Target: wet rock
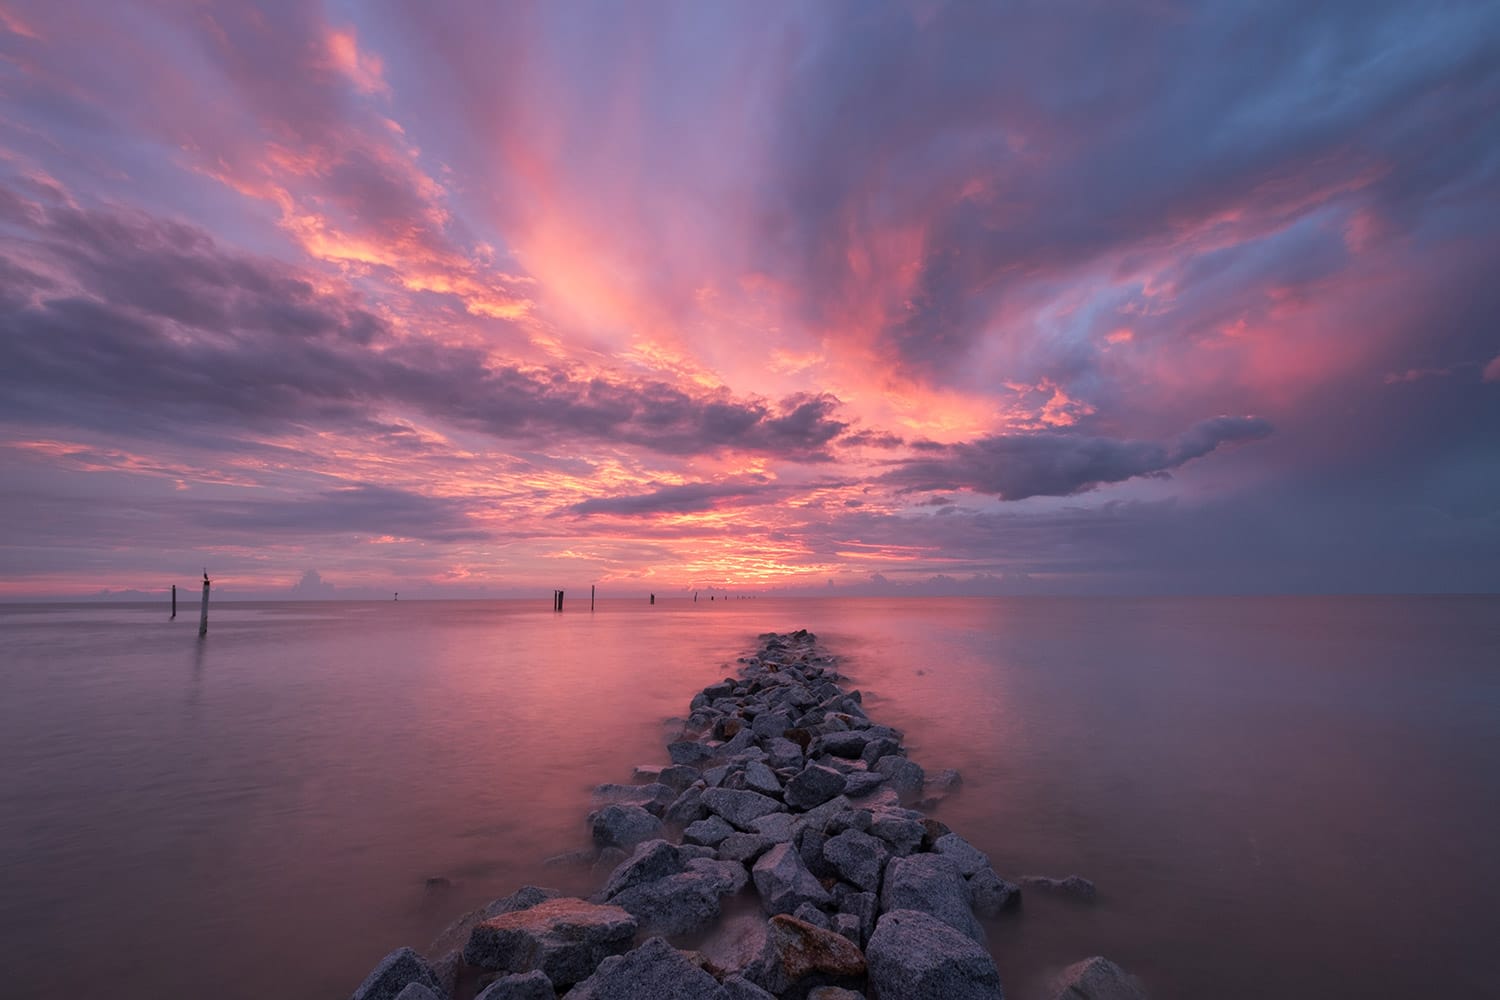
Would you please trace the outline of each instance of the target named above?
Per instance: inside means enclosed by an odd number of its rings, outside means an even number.
[[[688,869],[706,876],[713,880],[720,894],[736,894],[748,885],[750,876],[746,867],[740,862],[710,858],[691,859],[687,863]]]
[[[625,950],[636,932],[639,921],[620,906],[592,904],[581,899],[563,897],[544,901],[532,907],[485,920],[475,927],[462,954],[470,966],[511,973],[541,971],[558,987],[566,987],[587,978],[604,958]]]
[[[595,813],[591,825],[591,832],[595,844],[602,848],[612,846],[628,848],[647,840],[660,837],[663,828],[661,820],[638,805],[609,805]]]
[[[818,806],[794,818],[798,822],[805,828],[824,830],[838,817],[852,809],[852,805],[846,796],[838,795]]]
[[[900,794],[907,795],[914,795],[921,792],[925,778],[925,773],[921,766],[905,757],[892,754],[880,758],[873,766],[873,770],[885,776],[890,787]]]
[[[688,825],[683,832],[684,839],[692,843],[709,846],[716,845],[735,832],[735,828],[719,816],[714,815]]]
[[[827,930],[831,929],[831,922],[828,914],[809,903],[803,903],[797,907],[792,916],[797,919],[823,929]]]
[[[877,790],[886,780],[886,776],[878,772],[864,771],[853,771],[845,775],[845,785],[844,794],[852,799],[867,795]]]
[[[757,715],[752,722],[751,727],[756,736],[764,739],[782,736],[785,731],[791,727],[791,720],[786,714],[779,712],[765,712]]]
[[[656,815],[660,815],[675,799],[680,792],[664,784],[658,782],[644,785],[618,784],[602,784],[594,789],[593,798],[596,802],[639,806]]]
[[[865,1000],[864,995],[856,991],[832,986],[823,986],[813,989],[808,995],[807,1000]]]
[[[1031,875],[1022,877],[1020,881],[1023,886],[1067,896],[1084,901],[1093,901],[1096,897],[1097,891],[1093,882],[1080,876],[1072,875],[1060,879],[1052,877]]]
[[[702,801],[703,787],[696,783],[684,790],[664,812],[662,817],[665,822],[684,827],[707,816],[709,811]]]
[[[800,830],[795,840],[799,854],[804,864],[813,875],[819,879],[836,878],[838,873],[823,856],[823,848],[828,838],[821,830],[806,828]]]
[[[774,841],[758,834],[737,832],[727,837],[717,845],[717,857],[723,860],[730,860],[743,863],[751,863],[773,845]]]
[[[831,929],[855,944],[862,947],[864,943],[860,918],[854,914],[841,912],[833,915],[831,922]]]
[[[765,743],[765,749],[769,755],[767,762],[773,769],[799,766],[803,763],[804,757],[803,748],[796,743],[784,737],[775,737]]]
[[[795,827],[795,818],[787,812],[776,812],[758,818],[752,822],[752,830],[757,834],[765,837],[773,842],[785,842],[793,839]]]
[[[774,796],[780,794],[782,790],[781,782],[774,772],[765,764],[757,760],[748,764],[745,769],[745,782],[748,789],[770,796]]]
[[[925,831],[921,821],[912,817],[918,815],[909,810],[888,809],[873,811],[869,833],[887,843],[892,854],[900,856],[910,855],[920,847]]]
[[[664,840],[658,839],[645,842],[637,846],[632,856],[615,868],[599,894],[599,898],[606,901],[611,897],[630,888],[683,872],[687,869],[680,849]]]
[[[1003,989],[992,958],[980,944],[927,913],[899,909],[883,914],[866,950],[871,1000],[1003,1000]]]
[[[722,984],[728,996],[728,1000],[777,1000],[772,994],[768,993],[738,974],[724,977]]]
[[[714,752],[703,744],[690,740],[681,740],[669,744],[667,749],[673,764],[693,766],[709,760],[713,758]]]
[[[925,785],[928,790],[939,792],[951,792],[957,790],[962,784],[961,774],[955,769],[947,768],[925,778]]]
[[[444,996],[417,982],[410,983],[396,996],[395,1000],[447,1000]]]
[[[921,821],[924,828],[924,834],[919,850],[928,852],[932,851],[936,841],[940,839],[953,831],[945,824],[928,816]]]
[[[690,786],[701,777],[701,773],[697,768],[686,765],[672,765],[672,766],[661,769],[657,781],[679,793]]]
[[[860,757],[865,763],[873,768],[878,761],[886,756],[901,755],[901,745],[898,739],[890,736],[872,736],[867,743]]]
[[[785,809],[782,803],[754,791],[711,788],[703,792],[703,804],[741,831],[753,831],[753,821],[758,818]]]
[[[1001,912],[1018,905],[1021,900],[1021,891],[1020,887],[998,876],[991,868],[985,867],[968,879],[970,904],[974,912],[979,916],[988,918],[996,916]]]
[[[882,912],[901,910],[915,910],[934,916],[977,942],[984,943],[984,932],[970,909],[968,885],[953,862],[941,856],[930,854],[920,854],[907,857],[893,858],[887,866],[880,899]]]
[[[846,779],[843,774],[834,769],[819,764],[810,764],[805,767],[786,784],[783,797],[788,806],[801,810],[809,810],[826,802],[843,793]]]
[[[656,937],[624,955],[607,958],[594,973],[567,994],[569,1000],[727,1000],[728,994],[713,977],[661,938]]]
[[[657,880],[639,884],[609,897],[609,903],[624,909],[637,919],[643,933],[673,936],[695,932],[719,916],[722,879],[711,874],[690,870]]]
[[[860,985],[867,969],[865,957],[858,947],[842,936],[782,913],[769,920],[766,948],[761,958],[747,975],[753,982],[777,996],[805,996],[809,990],[821,985]]]
[[[842,879],[863,890],[874,892],[879,890],[881,877],[890,856],[885,843],[879,839],[854,829],[847,829],[830,839],[823,845],[823,855]]]
[[[752,874],[755,885],[767,914],[789,914],[805,901],[818,906],[831,906],[832,900],[828,893],[806,867],[792,844],[782,843],[772,848],[756,862]]]
[[[354,992],[352,1000],[395,1000],[410,983],[422,986],[439,995],[443,995],[442,987],[431,967],[411,948],[404,947],[391,952],[382,959]]]
[[[528,973],[505,976],[493,982],[477,996],[474,1000],[556,1000],[556,995],[552,983],[542,972],[534,970]]]
[[[1050,996],[1052,1000],[1146,1000],[1146,994],[1137,981],[1114,963],[1099,955],[1071,965],[1062,972],[1052,984]]]
[[[967,878],[988,867],[989,862],[986,856],[966,840],[956,834],[950,833],[934,841],[933,852],[954,862],[961,874]]]
[[[849,887],[841,883],[834,890],[835,903],[840,913],[856,917],[859,922],[859,941],[863,947],[874,930],[879,913],[879,899],[875,892],[855,892]]]
[[[869,741],[869,736],[864,732],[856,730],[825,735],[818,742],[818,750],[845,759],[860,759],[865,747]]]
[[[699,946],[700,953],[720,969],[734,973],[744,972],[763,955],[768,931],[768,922],[758,909],[752,912],[740,912],[727,915],[712,927],[707,937]]]
[[[543,901],[561,896],[558,889],[525,886],[510,895],[493,901],[485,906],[470,912],[452,923],[439,935],[428,949],[428,954],[441,955],[461,950],[471,935],[473,928],[482,921],[502,914],[530,908]],[[445,979],[439,975],[440,982]]]

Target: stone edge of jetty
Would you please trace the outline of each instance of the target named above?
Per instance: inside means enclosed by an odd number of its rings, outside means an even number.
[[[741,658],[739,675],[708,686],[692,699],[689,716],[667,748],[668,763],[636,768],[633,784],[601,784],[589,822],[594,848],[548,860],[549,864],[590,864],[602,885],[590,898],[568,897],[553,889],[527,886],[460,919],[439,937],[428,958],[402,947],[383,958],[353,993],[353,1000],[764,1000],[991,1000],[1005,996],[980,921],[1019,907],[1023,888],[1092,900],[1095,886],[1079,876],[1004,878],[980,850],[922,810],[961,784],[953,770],[930,776],[907,755],[902,733],[868,718],[859,692],[842,689],[836,661],[805,631],[762,634],[757,654]],[[1140,983],[1102,956],[1068,966],[1052,983],[1046,995],[1061,1000],[1145,1000]]]

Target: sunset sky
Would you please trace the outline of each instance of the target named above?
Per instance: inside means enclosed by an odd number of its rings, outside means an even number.
[[[0,599],[159,590],[209,570],[228,596],[497,595],[570,591],[679,596],[696,588],[872,593],[1187,593],[1500,590],[1500,7],[1492,2],[637,3],[0,1]]]

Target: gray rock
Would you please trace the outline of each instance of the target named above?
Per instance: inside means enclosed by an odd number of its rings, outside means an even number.
[[[765,739],[780,737],[787,729],[791,728],[791,720],[785,713],[777,712],[764,712],[757,715],[750,725],[756,736]]]
[[[724,977],[722,984],[730,1000],[777,1000],[774,996],[747,980],[741,975],[736,974]]]
[[[869,736],[863,731],[855,730],[828,734],[819,739],[818,750],[844,759],[859,759],[869,741]]]
[[[784,842],[792,840],[794,835],[795,818],[791,814],[784,812],[775,812],[755,819],[751,824],[753,832],[764,837],[773,842]]]
[[[535,970],[528,973],[505,976],[493,982],[477,996],[474,1000],[556,1000],[556,994],[551,982],[542,972]]]
[[[1085,901],[1093,901],[1098,893],[1093,882],[1080,876],[1072,875],[1059,879],[1051,876],[1021,876],[1020,882],[1024,887],[1035,888]]]
[[[692,843],[709,846],[716,845],[735,832],[735,828],[719,816],[714,815],[688,825],[683,832],[684,839]]]
[[[925,785],[930,789],[942,792],[950,792],[959,788],[962,784],[962,779],[960,774],[956,769],[946,768],[926,778]]]
[[[893,809],[872,811],[872,820],[869,832],[887,843],[893,854],[903,856],[911,854],[919,848],[926,830],[920,820],[911,818],[913,814],[906,810]]]
[[[600,848],[614,846],[627,848],[644,841],[660,837],[663,829],[661,820],[640,806],[632,805],[608,805],[595,814],[592,823],[592,838]]]
[[[823,830],[844,813],[851,811],[853,807],[846,796],[839,795],[804,813],[794,817],[804,827]]]
[[[679,791],[659,782],[642,785],[612,784],[599,785],[594,789],[593,798],[596,802],[640,806],[658,816],[678,797]]]
[[[822,985],[860,985],[866,972],[866,960],[859,947],[838,934],[784,914],[770,918],[765,951],[746,976],[756,984],[778,996],[804,996],[809,989]]]
[[[831,920],[831,929],[858,946],[863,946],[864,942],[860,918],[856,914],[840,912],[834,915]]]
[[[820,906],[830,906],[833,899],[806,867],[792,844],[783,842],[772,848],[756,862],[752,874],[757,891],[768,914],[789,914],[805,901]]]
[[[836,905],[841,913],[855,916],[859,922],[859,943],[863,946],[869,939],[874,930],[880,909],[878,896],[873,892],[857,892],[847,885],[841,883],[835,886],[834,895]]]
[[[982,946],[937,918],[921,912],[899,909],[883,914],[866,950],[871,1000],[1003,1000],[1003,989],[992,958]]]
[[[888,735],[871,737],[861,754],[861,759],[868,765],[872,767],[881,759],[888,756],[901,754],[901,745],[898,739]]]
[[[679,793],[690,786],[702,776],[697,768],[686,765],[674,765],[661,769],[657,781],[675,790]]]
[[[713,977],[659,937],[654,937],[627,954],[605,959],[594,973],[567,994],[569,1000],[728,1000],[728,994]]]
[[[577,898],[552,898],[529,908],[488,919],[475,927],[463,952],[466,963],[479,968],[514,973],[540,970],[558,987],[567,987],[589,976],[604,958],[627,949],[638,927],[638,920],[620,906],[592,904]]]
[[[748,832],[754,830],[753,821],[758,818],[785,809],[782,803],[754,791],[717,788],[710,788],[703,793],[703,803],[710,810],[740,830]]]
[[[772,769],[760,761],[752,761],[745,768],[745,782],[748,789],[770,796],[778,795],[782,790],[781,782]]]
[[[503,914],[529,908],[547,899],[560,897],[561,893],[556,889],[525,886],[509,896],[495,900],[485,906],[470,912],[452,923],[441,933],[428,949],[428,954],[441,955],[461,950],[469,938],[474,927],[483,920]],[[440,974],[438,978],[442,982],[445,978]]]
[[[698,947],[699,952],[719,969],[738,974],[750,968],[763,954],[768,933],[768,922],[758,909],[754,912],[737,912],[729,914],[712,926],[706,937]]]
[[[925,778],[925,773],[921,766],[905,757],[892,754],[881,758],[873,765],[873,770],[885,776],[890,787],[899,793],[915,795],[922,790]]]
[[[799,854],[804,864],[813,875],[820,879],[836,877],[838,873],[823,855],[823,849],[828,837],[820,829],[803,828],[795,839]]]
[[[950,859],[957,865],[961,874],[967,878],[990,866],[986,856],[966,840],[957,834],[949,833],[934,840],[932,851]]]
[[[878,772],[864,771],[854,771],[846,774],[845,795],[851,798],[857,798],[872,793],[886,781],[886,776]]]
[[[669,744],[667,749],[673,764],[693,766],[713,758],[715,752],[703,744],[690,740],[682,740]]]
[[[887,865],[880,899],[882,913],[898,910],[916,910],[934,916],[977,942],[984,943],[984,931],[970,910],[968,886],[952,861],[934,854],[920,854],[894,858]]]
[[[724,881],[721,876],[694,870],[633,886],[610,897],[609,904],[621,907],[637,919],[644,933],[674,936],[697,931],[718,917]]]
[[[811,764],[805,767],[786,784],[783,797],[788,805],[798,810],[809,810],[826,802],[843,793],[846,781],[845,776],[835,769],[816,764]]]
[[[445,996],[438,993],[418,982],[411,982],[396,996],[395,1000],[446,1000]]]
[[[684,827],[707,816],[709,811],[702,801],[703,788],[695,784],[683,791],[664,812],[662,817],[666,822]]]
[[[803,749],[796,743],[783,737],[778,736],[766,742],[765,748],[769,756],[767,762],[772,768],[793,767],[801,765],[804,759]]]
[[[879,839],[854,829],[847,829],[830,839],[823,845],[823,855],[841,878],[862,890],[873,892],[879,892],[881,878],[890,855],[885,843]]]
[[[354,992],[352,1000],[395,1000],[407,986],[416,983],[443,997],[443,989],[432,968],[412,948],[402,947],[388,954],[381,960]]]
[[[1052,984],[1050,996],[1053,1000],[1146,1000],[1146,994],[1137,981],[1117,965],[1102,957],[1096,956],[1068,966]]]
[[[802,903],[796,909],[792,915],[797,919],[817,927],[827,930],[833,929],[828,914],[809,903]]]
[[[717,845],[717,857],[722,860],[729,860],[744,863],[751,863],[773,845],[774,841],[759,834],[736,832],[726,838]]]
[[[716,848],[700,845],[684,843],[678,846],[678,852],[685,863],[693,859],[698,858],[713,860],[717,859]]]
[[[1021,897],[1020,887],[998,876],[991,868],[985,867],[968,878],[970,904],[975,913],[982,917],[991,918],[1003,911],[1019,904]]]
[[[735,894],[746,888],[750,879],[749,872],[745,865],[739,862],[714,858],[700,858],[687,861],[688,870],[708,877],[714,884],[721,895]]]
[[[823,986],[813,989],[808,995],[807,1000],[865,1000],[864,995],[856,991],[832,986]]]
[[[637,846],[633,855],[614,869],[598,896],[606,901],[614,895],[641,884],[658,880],[685,871],[686,865],[678,848],[664,840],[658,839],[644,842]]]

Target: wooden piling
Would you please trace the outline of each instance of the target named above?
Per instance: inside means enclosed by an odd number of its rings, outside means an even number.
[[[595,609],[595,595],[596,585],[591,585],[591,594],[590,609],[592,613]]]
[[[175,584],[171,586],[171,619],[175,620],[177,609],[177,588]]]
[[[564,597],[565,593],[562,589],[557,592],[557,611],[563,611]]]
[[[210,582],[205,572],[202,590],[199,636],[206,636],[208,628],[208,614],[210,591]]]

